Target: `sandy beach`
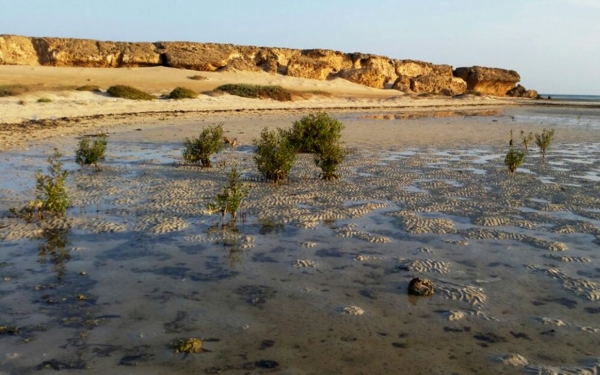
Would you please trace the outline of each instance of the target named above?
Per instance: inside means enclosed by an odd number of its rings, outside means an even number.
[[[0,82],[39,85],[43,89],[16,97],[0,97],[0,344],[0,374],[54,373],[55,369],[73,373],[184,374],[188,373],[225,374],[269,373],[296,374],[469,374],[592,374],[600,371],[600,259],[598,252],[600,237],[600,110],[591,106],[541,106],[532,101],[479,96],[447,97],[409,96],[397,91],[366,88],[340,79],[320,81],[246,72],[202,73],[208,80],[189,80],[197,72],[163,68],[109,69],[0,66]],[[345,124],[341,139],[349,150],[338,181],[322,181],[311,155],[299,154],[288,181],[278,188],[261,180],[254,164],[252,142],[263,128],[289,127],[304,115],[324,110]],[[299,93],[291,103],[204,94],[194,100],[138,102],[54,87],[64,86],[128,84],[158,95],[182,85],[203,93],[229,82],[279,85]],[[8,209],[25,206],[35,195],[35,171],[46,167],[46,159],[55,147],[62,151],[71,206],[66,217],[29,222],[12,216]],[[239,145],[214,156],[215,167],[207,170],[182,162],[182,140],[221,122],[228,137],[238,139]],[[250,191],[236,230],[222,230],[219,216],[210,214],[205,205],[221,191],[233,164],[240,170]],[[557,134],[544,160],[535,145],[528,150],[525,163],[512,176],[503,164],[512,128],[519,148],[519,134],[554,129]],[[107,157],[99,172],[74,164],[74,153],[81,135],[108,133]],[[409,297],[406,292],[412,277],[427,277],[436,284],[433,297]],[[205,352],[197,354],[174,353],[169,343],[188,336],[202,339]]]

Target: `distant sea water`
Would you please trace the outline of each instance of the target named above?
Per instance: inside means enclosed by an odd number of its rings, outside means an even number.
[[[543,99],[547,99],[549,96],[553,100],[569,101],[580,102],[600,102],[600,95],[572,95],[552,94],[540,94]]]

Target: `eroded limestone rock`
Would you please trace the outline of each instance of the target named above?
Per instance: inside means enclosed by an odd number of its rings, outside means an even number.
[[[497,68],[491,68],[476,66],[472,67],[462,67],[454,70],[454,76],[463,79],[467,84],[467,90],[479,92],[486,95],[503,96],[520,81],[520,76],[516,71]]]

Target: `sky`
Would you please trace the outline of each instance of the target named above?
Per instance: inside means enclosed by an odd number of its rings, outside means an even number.
[[[349,52],[373,53],[396,59],[414,59],[457,67],[477,65],[517,70],[524,86],[548,94],[575,94],[600,95],[600,0],[318,0],[103,0],[99,1],[55,0],[0,0],[0,34],[80,38],[119,41],[193,41],[304,49],[321,48]]]

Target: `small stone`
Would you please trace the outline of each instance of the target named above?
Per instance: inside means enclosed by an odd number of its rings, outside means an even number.
[[[434,294],[434,285],[432,281],[428,279],[422,278],[417,278],[412,279],[409,284],[408,289],[408,294],[418,296],[430,296]]]

